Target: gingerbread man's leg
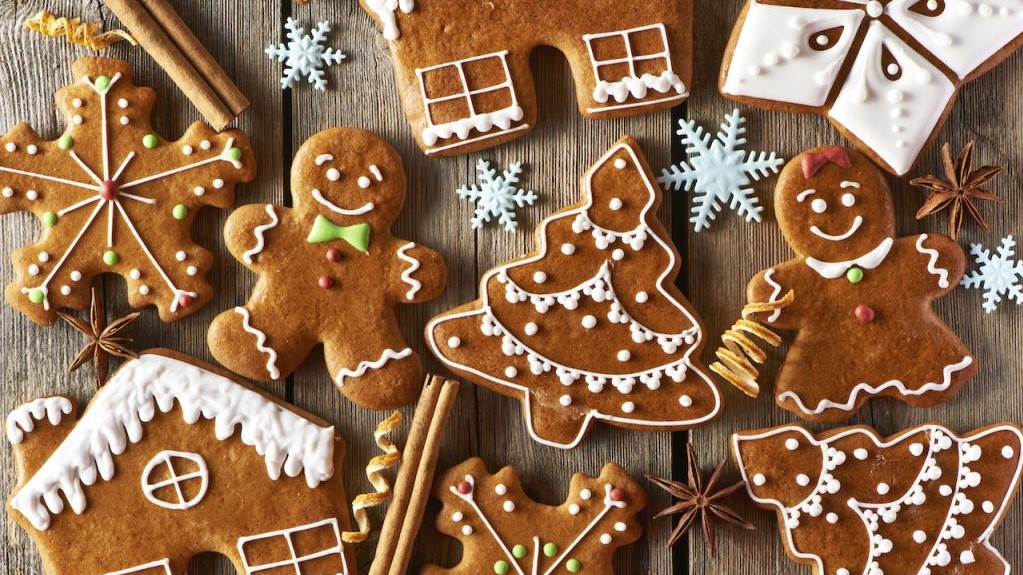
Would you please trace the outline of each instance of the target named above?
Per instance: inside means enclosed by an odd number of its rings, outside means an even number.
[[[249,378],[264,381],[281,378],[293,372],[317,343],[315,334],[311,335],[300,314],[283,313],[251,301],[244,306],[239,306],[224,312],[217,316],[211,325],[208,334],[208,340],[211,351],[218,361],[233,371]]]
[[[327,367],[340,391],[354,403],[372,409],[393,409],[410,403],[418,394],[423,382],[422,358],[410,348],[401,335],[396,321],[393,317],[389,319],[379,318],[361,318],[358,328],[351,323],[346,326],[347,330],[355,329],[357,333],[324,333],[324,356]]]

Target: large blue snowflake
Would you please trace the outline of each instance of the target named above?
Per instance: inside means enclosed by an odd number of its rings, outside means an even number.
[[[538,196],[532,191],[524,191],[518,188],[519,176],[522,172],[522,163],[513,163],[498,177],[496,170],[490,167],[490,163],[484,160],[479,160],[477,166],[480,184],[471,186],[463,186],[456,191],[461,199],[468,199],[476,203],[474,216],[471,220],[472,229],[479,229],[496,217],[507,231],[516,231],[518,224],[514,210],[533,204]]]
[[[687,161],[664,170],[658,180],[666,189],[693,191],[692,221],[697,232],[707,229],[725,203],[748,221],[760,222],[763,208],[750,185],[752,181],[776,173],[784,161],[773,152],[746,152],[741,148],[747,141],[743,136],[747,130],[743,127],[745,119],[736,108],[732,113],[727,115],[715,140],[692,120],[679,122],[680,127],[677,132],[686,148],[685,152],[692,157]]]
[[[326,84],[323,68],[341,62],[346,58],[345,54],[323,45],[330,28],[328,22],[320,22],[310,35],[307,35],[303,27],[295,20],[289,17],[286,24],[288,42],[275,46],[269,45],[264,52],[272,59],[276,59],[285,65],[284,75],[281,79],[282,88],[292,88],[304,77],[319,90],[325,90]]]
[[[1016,259],[1015,242],[1011,235],[1002,239],[996,254],[978,244],[971,244],[971,254],[980,267],[963,278],[961,285],[967,288],[985,289],[983,308],[989,313],[996,311],[1004,296],[1018,305],[1023,305],[1023,261]]]

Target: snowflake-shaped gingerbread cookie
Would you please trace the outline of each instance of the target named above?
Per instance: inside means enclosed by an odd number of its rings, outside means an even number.
[[[537,197],[536,193],[518,188],[519,178],[522,172],[522,163],[513,163],[499,177],[496,170],[491,167],[490,162],[480,159],[477,165],[480,184],[469,186],[463,186],[456,191],[461,199],[467,199],[477,204],[471,223],[472,229],[481,229],[485,223],[490,222],[496,217],[501,225],[508,231],[515,231],[518,226],[515,209],[533,205]]]
[[[285,64],[284,76],[280,80],[283,89],[292,88],[304,77],[318,90],[325,90],[327,81],[324,77],[324,69],[333,64],[338,64],[347,58],[345,54],[323,45],[330,28],[328,22],[319,22],[309,35],[295,19],[289,17],[286,24],[288,42],[269,46],[265,50],[267,56]]]
[[[115,273],[126,279],[129,303],[134,307],[157,305],[162,321],[172,321],[194,312],[212,298],[212,288],[204,279],[214,260],[210,252],[194,244],[189,231],[196,212],[206,205],[225,208],[234,202],[233,186],[254,178],[254,159],[245,136],[235,130],[218,134],[205,125],[194,124],[178,142],[170,142],[155,134],[148,120],[156,98],[152,90],[133,85],[131,68],[126,62],[102,58],[82,58],[71,67],[76,82],[58,91],[55,99],[70,127],[56,141],[45,141],[23,123],[0,138],[0,214],[27,210],[38,216],[44,232],[37,243],[14,251],[12,258],[18,277],[4,290],[8,302],[38,324],[52,325],[60,308],[84,309],[89,303],[92,278],[103,273]]]
[[[980,244],[971,244],[971,254],[980,268],[963,277],[961,285],[968,288],[985,290],[983,307],[988,314],[996,311],[1004,297],[1018,305],[1023,305],[1023,260],[1017,259],[1015,249],[1016,243],[1011,235],[1001,239],[1000,245],[994,253]]]

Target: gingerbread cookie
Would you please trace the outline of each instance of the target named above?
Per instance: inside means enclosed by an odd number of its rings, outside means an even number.
[[[230,253],[260,277],[247,304],[221,313],[210,326],[208,340],[213,356],[233,371],[256,380],[278,379],[292,373],[316,345],[322,342],[327,366],[341,392],[358,404],[378,410],[407,405],[417,394],[423,383],[421,361],[402,337],[395,314],[396,305],[429,301],[444,291],[447,270],[438,252],[392,236],[390,229],[405,200],[406,186],[404,170],[397,152],[378,135],[352,128],[337,128],[316,133],[301,146],[294,159],[291,180],[292,207],[253,205],[241,207],[228,218],[224,234]]]
[[[595,420],[630,429],[667,431],[690,428],[708,422],[721,411],[721,396],[698,360],[704,343],[704,328],[689,304],[674,285],[682,259],[656,215],[662,195],[634,138],[625,136],[582,177],[582,202],[548,216],[537,229],[537,251],[488,271],[481,280],[481,299],[435,317],[426,327],[428,344],[441,361],[469,380],[522,401],[527,427],[536,441],[559,447],[576,447]]]
[[[748,285],[749,302],[773,302],[791,289],[795,296],[791,305],[764,315],[768,325],[798,332],[776,379],[777,404],[810,421],[836,422],[850,418],[869,397],[892,396],[915,406],[931,406],[952,397],[977,371],[975,358],[945,323],[931,309],[930,303],[954,290],[965,270],[965,256],[959,246],[942,234],[896,237],[892,201],[884,175],[863,155],[844,148],[821,148],[802,153],[784,168],[775,192],[775,210],[781,230],[797,257],[758,274]]]
[[[733,437],[733,452],[751,497],[761,507],[776,510],[787,553],[797,562],[813,566],[815,574],[915,575],[938,574],[977,575],[1008,574],[1009,566],[989,540],[1007,513],[1021,479],[1023,431],[1013,423],[990,426],[961,437],[941,425],[927,424],[882,440],[874,430],[862,426],[833,430],[816,437],[801,426],[787,426],[759,431],[742,432]]]
[[[692,0],[652,0],[639,5],[610,0],[545,0],[524,5],[514,0],[496,0],[489,2],[453,0],[361,0],[361,6],[378,22],[390,44],[398,90],[414,136],[425,153],[438,156],[465,154],[495,146],[527,133],[537,122],[537,102],[529,55],[540,45],[554,46],[567,57],[575,79],[578,108],[588,118],[614,118],[672,107],[687,98],[691,74],[692,26]]]
[[[90,303],[90,287],[94,276],[107,273],[120,275],[127,284],[129,302],[133,307],[156,306],[163,321],[172,321],[195,312],[212,298],[212,288],[204,279],[213,262],[213,254],[193,242],[190,229],[195,215],[204,205],[225,208],[234,204],[234,185],[254,179],[255,161],[245,136],[236,130],[218,133],[196,122],[179,141],[170,142],[155,134],[149,120],[156,99],[153,90],[134,86],[131,67],[125,62],[102,58],[82,58],[71,66],[75,82],[57,92],[56,100],[69,128],[55,141],[43,141],[30,127],[22,123],[0,138],[0,214],[30,210],[39,220],[43,231],[38,243],[16,250],[11,257],[18,276],[5,290],[6,301],[39,325],[52,325],[60,308],[84,309]]]
[[[515,469],[507,466],[495,474],[489,473],[482,459],[472,458],[450,469],[437,478],[433,495],[444,504],[437,518],[437,527],[440,532],[460,540],[463,546],[462,560],[450,569],[428,564],[422,571],[422,575],[477,575],[483,573],[534,575],[549,573],[587,573],[591,575],[613,575],[612,558],[615,550],[638,540],[643,529],[638,516],[648,503],[646,494],[624,469],[613,463],[606,464],[597,478],[575,473],[572,479],[568,499],[558,507],[536,503],[525,494]]]
[[[896,175],[906,174],[942,126],[960,87],[990,70],[1023,44],[1023,6],[1013,2],[979,3],[973,0],[750,0],[737,23],[725,55],[720,76],[720,91],[728,98],[775,110],[821,113],[860,148]]]
[[[134,574],[160,575],[183,574],[195,553],[213,551],[229,558],[238,573],[268,572],[275,565],[293,571],[354,575],[357,571],[352,550],[342,543],[341,534],[350,528],[342,475],[345,443],[327,423],[182,356],[164,351],[151,351],[123,365],[78,418],[73,400],[59,396],[39,399],[17,409],[7,417],[7,435],[13,446],[19,480],[7,502],[7,513],[30,535],[42,555],[45,573]]]

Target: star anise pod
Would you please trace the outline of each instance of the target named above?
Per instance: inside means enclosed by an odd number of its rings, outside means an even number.
[[[667,545],[672,546],[686,533],[692,528],[698,519],[701,523],[705,544],[710,553],[714,555],[714,521],[719,520],[750,530],[756,528],[729,508],[721,504],[720,500],[734,493],[745,485],[741,482],[715,491],[715,487],[727,462],[723,460],[714,470],[709,479],[705,481],[697,460],[692,444],[687,444],[688,472],[688,485],[677,481],[648,476],[648,480],[673,496],[678,502],[657,514],[655,518],[673,515],[681,515]]]
[[[967,212],[986,232],[989,228],[972,199],[992,201],[1002,203],[1002,199],[982,188],[1004,170],[1002,166],[985,166],[977,170],[972,170],[974,141],[970,141],[956,160],[952,161],[950,144],[946,143],[942,149],[942,153],[947,182],[932,175],[913,179],[910,184],[930,190],[929,196],[916,215],[917,220],[949,208],[949,235],[955,241],[963,224],[964,216]]]
[[[118,333],[139,317],[140,312],[134,312],[118,319],[107,325],[105,312],[102,300],[93,288],[92,294],[89,323],[62,310],[56,312],[58,316],[88,338],[89,342],[78,354],[69,367],[69,371],[73,372],[89,361],[92,362],[97,380],[97,385],[101,387],[105,383],[109,370],[109,359],[111,355],[125,359],[138,359],[138,354],[126,346],[133,341],[125,337],[118,337]]]

